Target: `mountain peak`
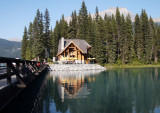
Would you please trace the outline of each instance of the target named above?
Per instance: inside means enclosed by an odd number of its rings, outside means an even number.
[[[103,11],[99,12],[99,14],[103,19],[106,13],[108,16],[116,15],[116,9],[118,8],[114,7],[111,7]],[[130,15],[132,22],[134,22],[135,14],[130,11],[126,8],[124,7],[120,7],[119,9],[121,16],[123,14],[125,18],[126,18],[128,14]],[[67,22],[68,24],[71,20],[71,17],[66,17],[65,19]],[[157,18],[152,20],[154,20],[154,22],[160,22],[160,18]],[[95,14],[90,15],[94,18],[95,16]]]
[[[19,38],[10,38],[6,40],[13,41],[19,42],[23,41]]]
[[[110,10],[108,9],[112,10],[116,10],[118,8],[116,7],[111,7],[106,10]],[[124,7],[120,7],[120,9],[118,6],[119,10],[122,9],[120,10],[124,9],[122,10],[126,10],[128,9]]]
[[[160,22],[160,18],[153,18],[153,21],[159,23]]]
[[[102,15],[103,19],[106,13],[108,16],[116,15],[116,9],[118,8],[112,7],[108,9],[101,12],[99,12],[99,13],[101,17]],[[120,14],[123,14],[126,19],[126,17],[129,13],[133,22],[134,20],[135,15],[131,12],[126,9],[128,8],[122,7],[119,8]]]

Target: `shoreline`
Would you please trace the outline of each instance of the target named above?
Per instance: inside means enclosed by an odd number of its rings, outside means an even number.
[[[129,68],[143,68],[156,67],[160,67],[160,64],[150,64],[146,65],[148,64],[136,65],[128,65],[130,64],[120,65],[115,64],[111,65],[107,64],[103,66],[107,69],[116,69]]]
[[[79,71],[94,70],[106,70],[106,68],[101,66],[97,64],[50,64],[50,66],[51,70],[56,71]]]

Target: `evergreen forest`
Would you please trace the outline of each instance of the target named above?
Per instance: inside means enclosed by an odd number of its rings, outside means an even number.
[[[58,43],[61,37],[63,37],[66,39],[83,39],[87,41],[93,48],[89,51],[90,57],[94,57],[99,64],[114,64],[119,63],[126,64],[131,63],[134,61],[140,62],[145,64],[158,63],[160,60],[160,27],[153,21],[152,17],[148,17],[146,12],[143,8],[140,15],[136,14],[134,23],[132,22],[129,14],[125,18],[123,14],[121,15],[117,6],[116,15],[108,16],[107,14],[103,19],[99,14],[98,7],[95,8],[95,15],[93,18],[87,10],[85,3],[86,2],[82,2],[79,12],[73,11],[71,15],[71,20],[68,24],[63,15],[62,14],[62,18],[58,21],[57,19],[54,29],[50,26],[50,18],[48,9],[47,8],[44,14],[37,10],[36,15],[33,21],[34,22],[30,22],[29,27],[25,27],[23,36],[22,45],[22,52],[21,54],[23,59],[31,60],[31,59],[39,57],[40,60],[44,59],[51,59],[56,56],[58,47]]]

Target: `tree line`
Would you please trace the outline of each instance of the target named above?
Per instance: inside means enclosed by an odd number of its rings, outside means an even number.
[[[149,64],[155,62],[159,62],[160,56],[160,27],[153,21],[152,17],[148,17],[146,12],[143,8],[140,15],[137,14],[133,23],[129,14],[125,17],[120,12],[117,6],[116,14],[111,16],[105,15],[103,19],[99,14],[98,8],[96,7],[95,15],[93,18],[89,12],[88,14],[87,7],[83,1],[81,7],[78,14],[74,10],[71,15],[71,19],[69,23],[64,19],[64,14],[59,21],[57,21],[54,29],[50,28],[50,19],[48,10],[46,9],[44,16],[38,9],[36,15],[36,16],[33,22],[31,22],[28,29],[25,26],[24,33],[22,43],[22,58],[30,60],[37,57],[41,59],[45,59],[55,57],[57,53],[58,49],[58,44],[60,37],[64,37],[67,39],[83,39],[87,41],[93,48],[89,51],[90,57],[95,57],[98,63],[103,64],[107,63],[114,64],[118,62],[123,64],[132,63],[133,61],[137,61],[142,63]]]

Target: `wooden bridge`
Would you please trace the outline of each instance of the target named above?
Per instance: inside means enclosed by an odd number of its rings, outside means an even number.
[[[37,77],[45,70],[46,70],[48,66],[36,61],[32,61],[19,59],[10,58],[0,57],[0,111],[9,103],[13,100],[16,95],[26,87]]]

